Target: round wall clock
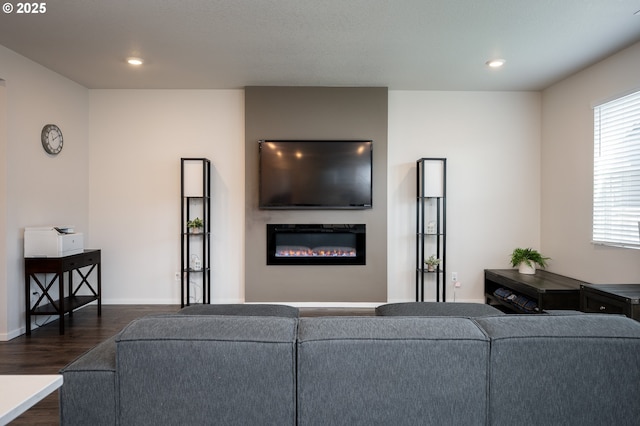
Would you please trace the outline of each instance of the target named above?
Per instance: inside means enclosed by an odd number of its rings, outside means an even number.
[[[43,127],[41,134],[41,139],[42,145],[45,151],[50,154],[56,155],[62,150],[63,146],[63,137],[62,133],[60,129],[57,125],[53,124],[48,124]]]

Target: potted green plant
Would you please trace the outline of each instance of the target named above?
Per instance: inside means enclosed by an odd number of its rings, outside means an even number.
[[[425,264],[427,265],[427,269],[429,272],[433,272],[439,264],[440,263],[440,259],[436,258],[435,254],[429,257],[429,258],[425,260]]]
[[[530,248],[515,248],[511,255],[511,263],[512,267],[518,267],[519,272],[523,274],[535,274],[537,264],[540,268],[546,268],[549,257],[545,257],[535,250]]]
[[[192,220],[188,220],[187,222],[187,226],[192,233],[196,233],[200,231],[203,226],[203,221],[198,217],[197,217]]]

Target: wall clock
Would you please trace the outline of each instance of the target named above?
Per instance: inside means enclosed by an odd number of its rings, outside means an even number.
[[[60,129],[57,125],[53,124],[48,124],[43,127],[41,134],[41,139],[42,145],[45,151],[50,154],[56,155],[62,150],[63,146],[63,137],[62,133]]]

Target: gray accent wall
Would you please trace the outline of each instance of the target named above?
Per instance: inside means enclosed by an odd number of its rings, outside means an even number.
[[[379,87],[245,87],[245,190],[246,197],[245,258],[245,302],[387,302],[387,142],[388,88]],[[262,139],[333,140],[373,140],[373,208],[365,210],[259,210],[258,205],[258,141]],[[367,227],[366,265],[354,266],[306,266],[266,265],[266,227],[267,223],[318,224],[363,223]]]

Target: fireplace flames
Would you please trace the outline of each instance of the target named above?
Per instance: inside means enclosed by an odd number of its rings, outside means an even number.
[[[276,247],[276,257],[356,257],[356,249],[349,247],[319,247],[315,248],[301,247]]]

